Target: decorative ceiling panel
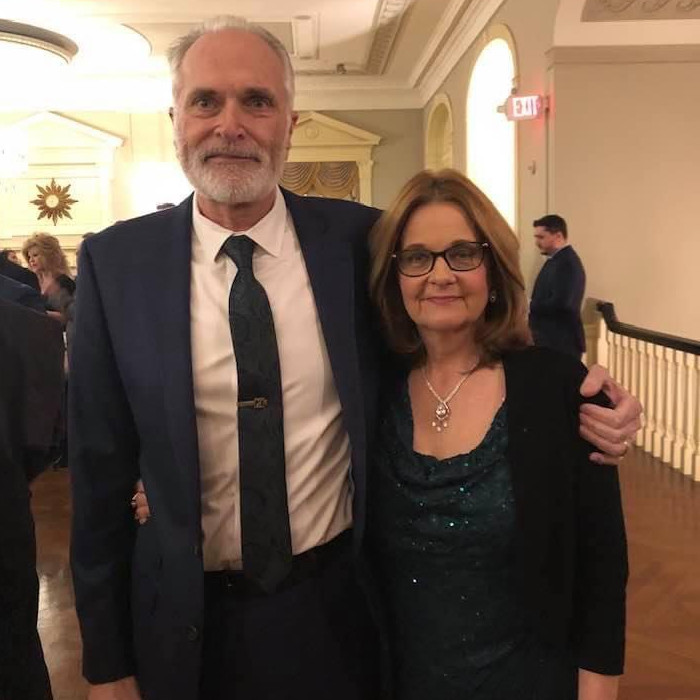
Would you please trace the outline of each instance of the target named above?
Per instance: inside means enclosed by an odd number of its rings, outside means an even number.
[[[700,19],[700,0],[587,0],[582,15],[582,22],[598,22],[631,20]]]

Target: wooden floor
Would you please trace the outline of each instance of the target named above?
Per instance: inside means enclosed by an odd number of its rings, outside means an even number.
[[[629,590],[627,673],[623,679],[620,700],[700,700],[700,486],[636,450],[629,455],[621,470],[630,549],[631,574]],[[86,686],[80,675],[80,643],[68,566],[68,534],[70,509],[67,471],[46,472],[34,485],[34,506],[38,543],[38,567],[41,584],[39,628],[54,689],[55,700],[84,700]]]

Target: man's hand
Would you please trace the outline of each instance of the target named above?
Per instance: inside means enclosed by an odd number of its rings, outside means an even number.
[[[134,676],[130,676],[117,681],[103,684],[91,685],[88,692],[87,700],[143,700]]]
[[[593,365],[579,390],[584,397],[591,397],[603,390],[613,404],[613,408],[604,408],[587,402],[580,407],[580,435],[596,447],[601,451],[591,453],[590,460],[600,464],[617,464],[627,451],[641,425],[642,404],[612,379],[606,369],[598,365]]]
[[[140,525],[145,524],[150,517],[150,510],[144,487],[143,482],[140,478],[136,483],[134,488],[135,492],[131,500],[131,506],[134,511],[134,519],[138,521]]]

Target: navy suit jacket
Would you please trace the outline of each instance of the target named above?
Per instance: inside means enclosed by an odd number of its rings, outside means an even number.
[[[203,581],[200,485],[190,343],[190,277],[192,202],[192,197],[177,207],[121,223],[85,241],[81,249],[75,337],[72,349],[69,440],[74,509],[72,560],[77,609],[84,642],[84,673],[91,683],[105,682],[136,673],[147,697],[189,700],[197,697],[203,605]],[[351,444],[354,491],[354,540],[358,552],[365,521],[366,458],[376,418],[378,359],[375,333],[367,292],[367,234],[380,212],[351,202],[300,197],[284,192],[306,263]],[[137,477],[143,478],[151,509],[158,516],[139,528],[135,525],[129,503]]]
[[[48,700],[52,697],[47,673],[36,628],[39,590],[36,572],[36,550],[33,520],[31,516],[29,482],[48,465],[61,413],[64,380],[63,371],[63,339],[60,325],[48,316],[0,299],[0,439],[0,699]]]
[[[585,337],[580,312],[584,294],[586,278],[584,269],[579,257],[571,246],[566,246],[545,262],[535,282],[530,307],[530,325],[536,345],[553,348],[579,358],[585,350]]]
[[[7,259],[0,259],[0,275],[10,278],[30,287],[40,293],[40,286],[37,277],[35,273]]]
[[[10,277],[0,274],[0,299],[22,305],[42,313],[46,312],[46,303],[40,292],[26,284],[20,282]]]

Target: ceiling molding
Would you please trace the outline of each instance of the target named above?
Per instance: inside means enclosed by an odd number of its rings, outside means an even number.
[[[368,74],[378,75],[383,73],[389,59],[402,23],[412,4],[412,0],[383,0],[379,7],[375,24],[376,29],[373,41],[365,65],[365,69]]]
[[[423,103],[419,94],[416,90],[405,87],[387,87],[385,83],[372,87],[361,87],[345,88],[329,86],[321,90],[297,88],[295,98],[295,110],[317,110],[321,111],[348,110],[403,110],[422,109]]]
[[[449,6],[442,15],[429,41],[423,50],[410,76],[409,80],[410,86],[416,86],[429,65],[432,63],[435,57],[446,40],[454,24],[470,0],[452,0]]]
[[[592,46],[554,47],[546,52],[548,67],[567,65],[617,64],[668,63],[700,63],[700,45],[648,45],[644,46]]]
[[[700,19],[700,0],[587,0],[585,4],[581,18],[583,22],[599,22],[629,20],[669,20]]]
[[[425,105],[440,88],[455,66],[459,62],[486,27],[505,0],[472,0],[466,11],[461,17],[453,31],[434,56],[432,62],[420,80],[417,86],[421,96],[422,104]]]

